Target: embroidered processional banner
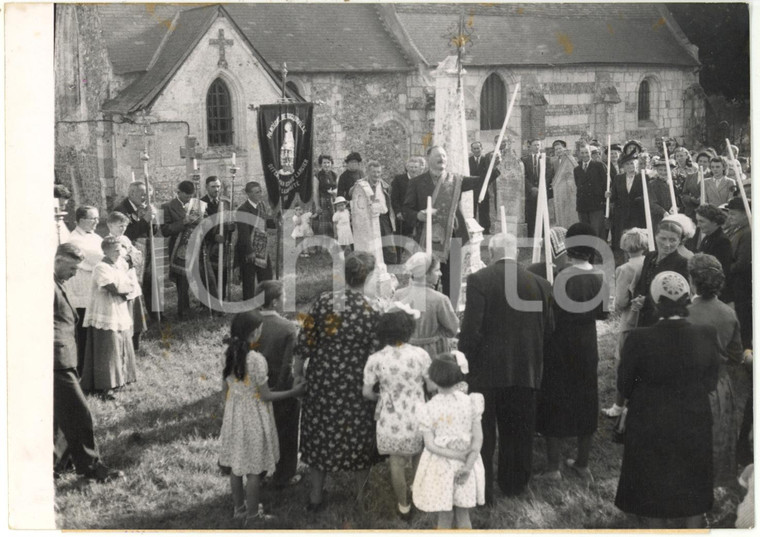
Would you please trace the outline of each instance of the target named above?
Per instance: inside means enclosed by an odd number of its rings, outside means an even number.
[[[258,114],[258,134],[260,151],[269,201],[274,211],[278,209],[282,201],[282,210],[289,209],[298,194],[303,203],[310,202],[312,195],[313,156],[312,151],[313,127],[313,103],[282,103],[278,104],[260,106]]]

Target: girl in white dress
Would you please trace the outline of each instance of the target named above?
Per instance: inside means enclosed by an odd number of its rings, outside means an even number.
[[[377,402],[375,414],[377,447],[380,454],[388,454],[392,485],[398,501],[398,516],[407,521],[411,514],[411,504],[407,496],[407,483],[405,473],[405,465],[411,457],[415,469],[423,446],[422,434],[417,428],[416,411],[425,404],[424,383],[431,360],[427,352],[419,347],[408,344],[420,312],[400,303],[395,303],[390,310],[380,317],[377,327],[377,337],[383,347],[380,351],[370,355],[364,369],[363,397]],[[379,383],[379,393],[374,391],[374,386]]]
[[[273,517],[264,513],[263,506],[259,503],[261,474],[273,475],[279,456],[279,445],[271,401],[293,397],[303,394],[303,382],[288,390],[273,392],[269,390],[267,362],[263,355],[253,349],[261,334],[262,328],[262,318],[256,311],[239,313],[233,318],[223,373],[223,387],[225,394],[225,407],[220,437],[221,447],[219,458],[219,465],[230,470],[230,480],[234,504],[233,519],[245,519],[246,526]],[[247,480],[244,494],[243,481],[244,474]]]
[[[334,201],[335,210],[333,217],[333,221],[338,242],[344,249],[346,253],[350,252],[354,241],[351,226],[350,212],[346,209],[347,203],[346,199],[339,195]]]
[[[450,529],[455,524],[456,528],[471,529],[469,509],[485,503],[485,472],[480,453],[483,439],[481,419],[484,408],[484,400],[482,394],[475,393],[468,395],[454,387],[463,380],[463,374],[454,354],[444,352],[432,361],[428,374],[429,382],[439,393],[418,410],[419,428],[423,435],[425,447],[415,477],[412,490],[414,505],[423,512],[438,512],[438,529]]]
[[[296,239],[297,246],[301,244],[303,238],[313,236],[314,234],[311,224],[311,220],[314,215],[309,211],[304,212],[304,208],[300,205],[296,205],[294,209],[295,213],[292,219],[294,227],[291,237]],[[304,257],[308,257],[311,249],[308,249],[303,253]]]

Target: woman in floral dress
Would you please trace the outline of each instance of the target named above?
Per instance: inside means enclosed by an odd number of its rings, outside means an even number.
[[[327,472],[344,471],[357,471],[359,484],[363,482],[373,462],[375,447],[374,403],[364,398],[362,394],[364,368],[368,358],[375,348],[375,330],[379,315],[363,293],[364,283],[375,268],[375,257],[365,252],[355,252],[348,256],[345,263],[345,275],[347,287],[342,308],[337,308],[333,303],[333,291],[321,294],[313,304],[310,314],[301,317],[302,329],[295,354],[294,375],[296,382],[304,376],[304,362],[308,359],[305,375],[307,386],[301,419],[301,459],[310,466],[311,490],[307,510],[317,511],[324,505],[323,488]]]

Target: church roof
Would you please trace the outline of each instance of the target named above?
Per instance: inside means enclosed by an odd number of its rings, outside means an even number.
[[[130,113],[149,106],[172,77],[208,30],[219,14],[225,11],[219,4],[202,7],[175,11],[172,19],[166,18],[162,19],[153,11],[154,21],[150,26],[160,25],[164,27],[162,40],[155,44],[155,38],[151,44],[152,56],[146,61],[147,55],[144,51],[149,45],[141,43],[140,35],[153,36],[152,31],[137,33],[132,29],[115,33],[120,37],[125,48],[131,43],[137,52],[136,58],[128,59],[122,54],[117,54],[118,70],[113,55],[111,59],[116,73],[143,71],[142,75],[137,78],[115,98],[105,102],[102,109],[106,112]],[[251,47],[254,54],[271,77],[279,81],[279,76],[256,50]],[[104,27],[108,26],[108,15],[121,19],[127,12],[102,11],[103,6],[100,6]],[[290,96],[300,98],[288,89]],[[138,6],[145,10],[145,5]],[[233,25],[235,20],[230,19]]]
[[[407,71],[415,68],[406,57],[398,44],[384,26],[374,5],[348,4],[341,3],[325,4],[262,3],[258,4],[231,4],[224,6],[257,49],[274,67],[286,62],[289,71],[300,72],[387,71]]]
[[[418,53],[428,65],[435,65],[453,52],[446,37],[452,34],[463,10],[471,22],[475,40],[466,50],[465,63],[474,66],[520,65],[531,66],[610,64],[644,64],[692,67],[699,65],[696,52],[665,7],[657,4],[584,4],[564,3],[506,4],[394,4],[395,16],[389,21],[375,4],[297,4],[289,3],[213,4],[199,7],[185,4],[118,4],[97,4],[111,64],[116,75],[137,75],[136,79],[114,99],[104,103],[104,111],[131,112],[149,106],[197,44],[219,14],[225,14],[247,40],[253,53],[273,78],[279,81],[279,75],[271,68],[286,62],[289,72],[361,72],[410,71]],[[403,46],[397,37],[402,33],[411,41]]]
[[[397,17],[429,65],[435,65],[453,51],[442,37],[447,30],[455,27],[460,14],[464,11],[467,22],[471,21],[475,40],[466,50],[465,64],[479,66],[506,65],[563,65],[586,64],[643,64],[685,66],[698,66],[699,62],[695,51],[665,7],[654,4],[628,4],[611,2],[604,4],[556,3],[514,4],[472,4],[455,6],[450,4],[396,4]]]

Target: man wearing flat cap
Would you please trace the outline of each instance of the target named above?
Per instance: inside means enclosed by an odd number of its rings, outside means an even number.
[[[69,461],[73,461],[77,473],[102,483],[123,476],[122,472],[110,469],[101,462],[94,437],[92,416],[81,388],[77,371],[77,355],[76,326],[78,318],[77,312],[70,302],[66,290],[66,282],[77,273],[78,267],[85,257],[80,248],[72,243],[64,243],[59,246],[56,252],[54,266],[54,288],[53,401],[53,420],[55,433],[54,476],[67,467]]]

